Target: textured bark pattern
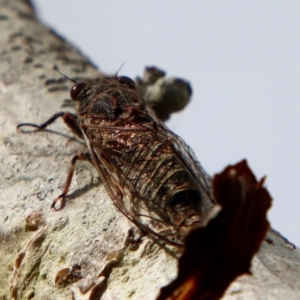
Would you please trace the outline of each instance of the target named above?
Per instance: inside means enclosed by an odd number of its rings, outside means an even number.
[[[138,299],[145,298],[144,295],[154,298],[160,286],[175,276],[176,260],[169,256],[150,240],[146,238],[136,252],[130,250],[132,244],[127,239],[129,230],[133,225],[116,209],[103,187],[94,169],[87,163],[78,163],[65,210],[57,212],[50,211],[50,206],[55,197],[59,195],[65,182],[71,158],[75,154],[84,149],[84,145],[73,136],[60,119],[52,127],[55,132],[42,132],[23,134],[16,132],[16,124],[26,121],[41,123],[61,109],[62,100],[69,97],[69,91],[72,84],[53,69],[53,64],[57,64],[65,73],[74,78],[99,76],[98,71],[79,52],[37,21],[31,8],[23,1],[1,1],[0,17],[1,43],[0,69],[1,157],[1,193],[0,216],[1,223],[0,299],[7,299],[11,297],[19,299],[71,299],[72,292],[75,299],[93,299],[97,293],[101,293],[106,290],[104,298],[111,299],[117,295],[123,300],[132,295]],[[150,258],[156,256],[157,264]],[[141,284],[141,278],[149,283]],[[144,256],[149,258],[142,260]]]
[[[59,65],[62,71],[75,79],[85,77],[93,78],[100,75],[92,64],[75,49],[47,28],[38,22],[28,2],[19,0],[10,1],[0,0],[0,142],[1,167],[0,172],[1,199],[0,204],[0,299],[72,299],[72,293],[74,299],[99,299],[99,295],[103,293],[102,299],[155,299],[160,288],[176,276],[176,259],[146,237],[140,244],[134,232],[130,229],[133,225],[116,209],[103,187],[94,169],[86,163],[78,163],[66,206],[62,211],[54,212],[50,210],[50,206],[55,197],[59,195],[64,185],[71,157],[76,153],[84,149],[84,145],[77,140],[59,119],[51,128],[56,132],[42,132],[23,134],[16,132],[16,125],[21,122],[43,122],[50,116],[60,110],[64,99],[69,98],[69,90],[72,84],[52,69],[54,64]],[[268,243],[264,243],[253,264],[254,277],[244,276],[231,285],[224,299],[298,299],[300,291],[300,255],[298,250],[288,243],[276,233],[270,232]]]

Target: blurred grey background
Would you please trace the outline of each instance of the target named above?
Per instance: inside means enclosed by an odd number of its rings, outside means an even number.
[[[278,230],[293,243],[300,246],[299,194],[300,174],[300,119],[300,2],[287,0],[283,1],[259,0],[245,1],[231,0],[201,1],[197,0],[183,1],[153,1],[53,0],[34,0],[40,19],[78,47],[84,53],[103,71],[113,74],[126,62],[119,74],[134,77],[142,74],[145,65],[155,65],[167,71],[168,75],[178,76],[190,81],[193,89],[192,103],[182,112],[177,114],[168,122],[168,126],[179,135],[192,147],[203,166],[211,174],[221,171],[226,165],[236,163],[245,157],[258,178],[267,175],[266,186],[275,200],[269,215],[273,227]]]

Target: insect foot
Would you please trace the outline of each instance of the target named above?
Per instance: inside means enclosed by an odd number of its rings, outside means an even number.
[[[96,169],[109,195],[117,208],[143,232],[147,233],[155,240],[179,246],[183,244],[186,235],[192,228],[200,226],[205,217],[214,205],[214,201],[211,193],[210,180],[190,148],[175,134],[166,127],[151,108],[147,106],[137,90],[135,82],[130,78],[123,76],[116,76],[93,79],[75,83],[71,89],[70,96],[77,103],[76,115],[69,112],[60,112],[54,115],[41,125],[30,123],[19,124],[18,128],[29,126],[43,130],[60,117],[73,132],[86,143],[87,151],[76,155],[72,158],[70,170],[62,194],[54,200],[51,209],[58,210],[64,207],[64,198],[68,193],[77,160],[89,161]],[[58,202],[62,203],[60,207],[55,206]]]

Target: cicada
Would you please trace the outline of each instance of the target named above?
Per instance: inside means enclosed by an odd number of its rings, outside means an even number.
[[[156,116],[154,112],[145,102],[138,92],[135,82],[130,78],[123,76],[112,76],[83,81],[75,83],[70,91],[71,99],[77,103],[77,115],[67,112],[60,112],[54,115],[47,121],[40,125],[29,123],[18,124],[18,128],[25,126],[32,126],[40,129],[44,129],[60,117],[76,135],[86,141],[87,151],[76,155],[72,159],[70,171],[62,194],[54,200],[51,208],[55,209],[58,202],[63,200],[68,192],[74,171],[76,160],[88,160],[96,169],[109,195],[118,209],[143,232],[148,234],[155,239],[176,245],[182,245],[186,234],[193,228],[201,225],[205,216],[214,204],[211,192],[209,179],[189,147],[161,121]]]

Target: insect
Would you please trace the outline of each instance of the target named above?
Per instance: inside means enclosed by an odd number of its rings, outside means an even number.
[[[70,90],[71,99],[77,103],[77,115],[67,112],[58,112],[43,124],[21,123],[17,127],[31,126],[42,130],[61,117],[70,129],[79,137],[85,140],[87,147],[87,151],[76,155],[72,158],[71,166],[63,192],[53,202],[51,208],[56,209],[57,203],[63,200],[68,192],[77,160],[85,160],[90,162],[96,169],[109,195],[118,209],[144,232],[150,234],[154,239],[176,245],[182,245],[186,235],[192,227],[200,226],[203,219],[214,203],[210,190],[209,179],[189,147],[160,121],[150,107],[149,108],[137,91],[135,82],[130,78],[123,76],[114,76],[76,82]]]

